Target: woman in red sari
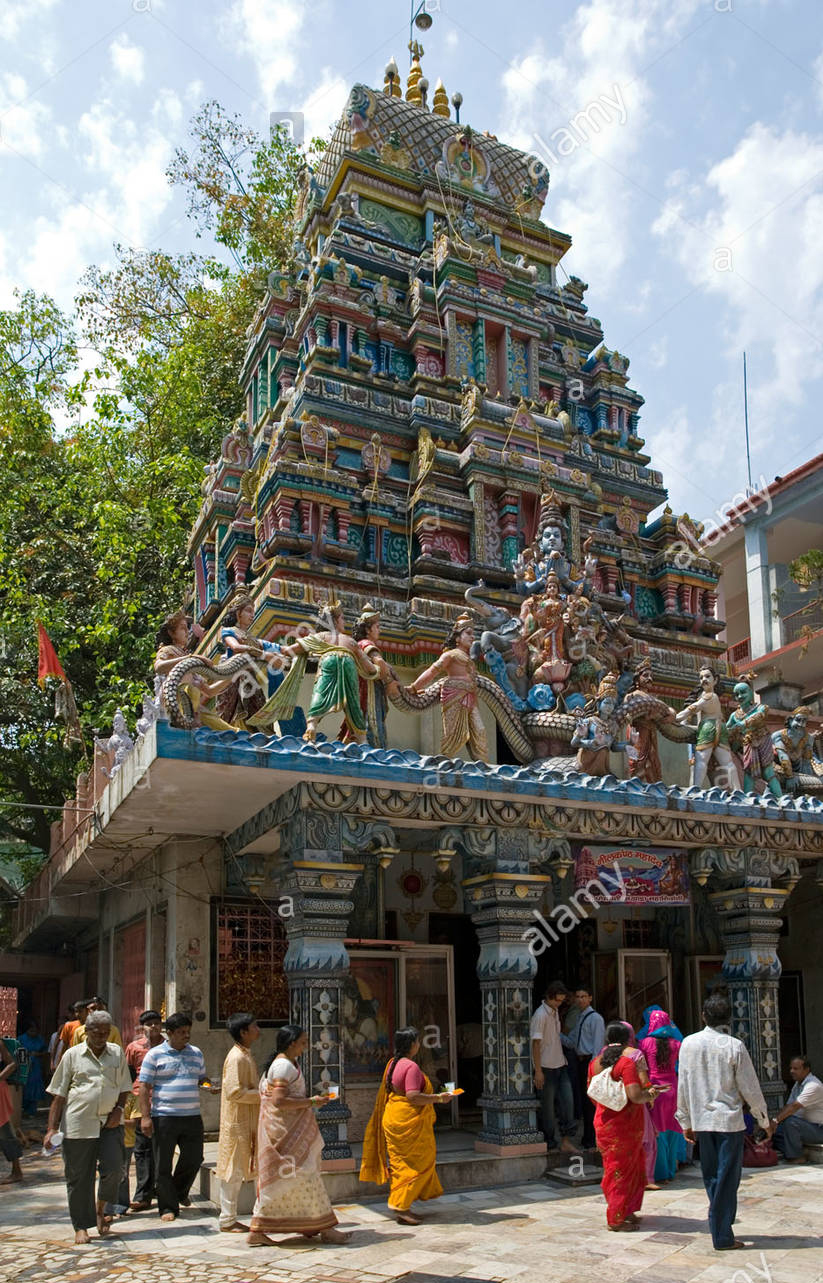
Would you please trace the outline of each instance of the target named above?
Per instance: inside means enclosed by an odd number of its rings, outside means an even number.
[[[637,1213],[641,1207],[647,1180],[643,1148],[644,1114],[646,1103],[653,1103],[662,1089],[654,1086],[642,1088],[636,1061],[627,1053],[630,1035],[629,1027],[621,1022],[613,1022],[606,1029],[607,1047],[590,1063],[589,1080],[603,1070],[611,1069],[611,1079],[624,1083],[628,1103],[618,1112],[598,1103],[595,1115],[595,1133],[604,1168],[602,1188],[607,1201],[607,1226],[612,1231],[634,1231],[639,1223]]]

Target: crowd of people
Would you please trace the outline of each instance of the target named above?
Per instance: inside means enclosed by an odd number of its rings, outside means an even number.
[[[252,1013],[236,1013],[226,1023],[232,1042],[218,1084],[209,1079],[202,1051],[191,1044],[191,1017],[143,1011],[138,1036],[124,1048],[100,996],[78,1003],[49,1051],[53,1066],[45,1149],[62,1148],[69,1212],[77,1243],[88,1243],[90,1228],[107,1237],[115,1215],[155,1210],[163,1222],[173,1222],[187,1205],[203,1160],[202,1091],[221,1093],[218,1161],[219,1231],[246,1235],[250,1247],[275,1246],[272,1235],[300,1235],[342,1245],[350,1236],[340,1231],[320,1173],[324,1140],[315,1113],[334,1098],[334,1088],[310,1096],[299,1062],[307,1050],[307,1034],[295,1024],[277,1029],[275,1049],[260,1074],[252,1052],[261,1032]],[[636,1230],[645,1193],[671,1181],[696,1148],[709,1200],[709,1229],[717,1251],[739,1247],[732,1230],[747,1133],[758,1127],[789,1163],[803,1162],[804,1144],[823,1143],[823,1086],[802,1055],[791,1061],[792,1089],[784,1109],[770,1119],[757,1076],[744,1044],[728,1033],[731,1012],[723,991],[712,993],[703,1005],[704,1030],[685,1037],[662,1008],[648,1007],[637,1032],[625,1021],[604,1022],[585,986],[571,994],[560,981],[550,984],[530,1024],[534,1085],[548,1150],[574,1157],[597,1149],[602,1159],[607,1228],[618,1233]],[[452,1101],[455,1092],[436,1090],[419,1063],[421,1044],[416,1028],[397,1029],[364,1139],[360,1181],[388,1184],[388,1209],[401,1225],[418,1226],[422,1217],[413,1204],[437,1198],[443,1192],[436,1168],[435,1107]],[[0,1149],[12,1165],[5,1183],[22,1179],[20,1147],[13,1126],[10,1087],[19,1063],[9,1039],[0,1039]],[[238,1204],[244,1183],[256,1182],[256,1200],[248,1225],[239,1217]],[[130,1197],[132,1159],[137,1183]]]

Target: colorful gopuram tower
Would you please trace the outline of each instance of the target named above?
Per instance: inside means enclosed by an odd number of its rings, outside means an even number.
[[[484,581],[487,601],[519,611],[512,568],[539,529],[541,498],[551,491],[561,515],[566,559],[577,569],[590,556],[598,604],[613,617],[621,613],[636,658],[649,657],[657,694],[676,703],[693,686],[699,665],[722,655],[714,612],[717,569],[700,551],[693,524],[669,511],[649,525],[647,516],[667,498],[660,474],[651,468],[638,425],[643,398],[628,385],[629,358],[605,346],[601,325],[583,303],[587,285],[561,268],[571,239],[541,220],[550,178],[542,161],[451,119],[447,93],[439,82],[430,108],[422,96],[419,51],[415,48],[405,99],[392,63],[382,92],[356,84],[318,169],[303,176],[292,271],[272,271],[252,326],[241,380],[247,395],[247,416],[228,436],[204,486],[204,504],[192,537],[197,615],[208,630],[237,586],[248,586],[258,604],[254,632],[273,640],[313,619],[330,594],[340,598],[350,621],[369,600],[381,610],[383,650],[405,679],[437,653],[469,587]]]

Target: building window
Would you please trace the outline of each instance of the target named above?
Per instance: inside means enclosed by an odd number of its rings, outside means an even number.
[[[213,905],[213,1023],[223,1023],[233,1012],[250,1011],[261,1024],[277,1024],[287,1022],[289,1015],[288,989],[284,971],[284,959],[287,945],[283,925],[274,908],[260,902],[220,902]]]
[[[657,925],[655,921],[650,919],[625,919],[623,923],[623,947],[631,949],[646,949],[658,947],[658,940]]]

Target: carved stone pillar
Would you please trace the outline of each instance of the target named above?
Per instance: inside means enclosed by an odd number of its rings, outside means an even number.
[[[545,1153],[545,1141],[537,1125],[535,1097],[533,1093],[530,1036],[532,984],[537,964],[524,933],[535,921],[534,914],[548,876],[491,871],[465,880],[463,885],[481,947],[477,967],[482,999],[484,1059],[484,1091],[478,1102],[483,1111],[483,1127],[475,1146],[480,1151],[510,1156]]]
[[[284,918],[288,942],[284,966],[289,989],[291,1020],[305,1030],[309,1039],[304,1068],[308,1094],[317,1094],[325,1082],[339,1083],[343,1097],[344,1073],[340,1035],[341,991],[350,965],[344,941],[348,933],[348,920],[353,908],[352,892],[362,870],[362,864],[316,859],[300,859],[296,852],[285,871],[282,884],[283,894],[291,899],[292,916]],[[324,1107],[317,1116],[324,1142],[323,1158],[329,1166],[353,1170],[354,1162],[346,1134],[350,1112],[341,1099]]]
[[[340,1023],[342,991],[350,965],[344,941],[349,933],[349,920],[354,908],[353,892],[365,865],[355,854],[362,838],[363,848],[369,844],[365,824],[355,832],[345,832],[345,819],[337,813],[303,809],[291,815],[281,827],[281,849],[287,860],[280,880],[281,902],[288,910],[281,912],[289,942],[284,964],[289,990],[291,1019],[309,1034],[304,1069],[308,1094],[316,1094],[325,1082],[340,1084],[342,1098],[319,1111],[318,1120],[325,1144],[323,1156],[326,1167],[353,1170],[354,1162],[347,1136],[347,1122],[351,1113],[344,1103],[345,1068],[341,1051]],[[392,835],[381,831],[374,840]]]
[[[781,965],[777,952],[783,905],[800,876],[796,858],[763,849],[724,850],[713,849],[700,852],[692,859],[693,875],[704,884],[711,878],[721,888],[710,891],[709,898],[720,921],[725,954],[722,971],[732,1008],[731,1033],[745,1042],[759,1077],[770,1114],[782,1107],[785,1086],[780,1075],[780,1035],[778,993]],[[785,886],[774,885],[779,879]]]

